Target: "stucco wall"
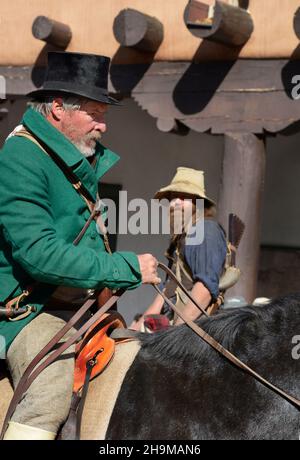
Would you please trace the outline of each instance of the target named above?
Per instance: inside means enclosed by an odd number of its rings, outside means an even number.
[[[130,50],[116,56],[119,46],[114,37],[112,28],[114,19],[123,8],[133,8],[159,19],[164,24],[164,39],[155,56],[156,60],[170,61],[187,60],[192,60],[202,42],[188,31],[183,19],[183,12],[189,0],[84,0],[32,0],[28,2],[24,0],[0,1],[0,65],[12,65],[21,66],[34,64],[44,48],[45,43],[34,38],[31,31],[32,23],[37,16],[44,15],[61,22],[68,24],[72,30],[73,36],[67,51],[84,52],[102,54],[117,58],[117,62],[142,62],[150,58],[144,53]],[[293,22],[294,16],[299,7],[299,0],[249,0],[249,10],[253,18],[255,29],[250,39],[240,52],[229,47],[205,42],[197,56],[197,60],[216,59],[220,60],[235,59],[237,54],[246,58],[263,58],[290,57],[296,49],[295,57],[300,55],[298,48],[299,40],[294,31]],[[214,4],[214,0],[206,0],[206,4]]]

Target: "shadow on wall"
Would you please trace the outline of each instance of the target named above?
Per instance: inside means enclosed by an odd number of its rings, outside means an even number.
[[[258,296],[265,296],[270,298],[274,298],[279,296],[288,294],[292,292],[299,292],[300,262],[300,249],[269,247],[262,247],[260,257],[260,265],[258,280]]]
[[[164,28],[162,23],[155,17],[150,16],[131,8],[127,8],[120,11],[114,20],[113,27],[113,31],[116,41],[121,45],[112,59],[110,72],[111,78],[111,82],[115,90],[125,95],[129,95],[130,93],[140,81],[143,77],[145,73],[154,61],[154,57],[160,46],[164,37]],[[133,63],[131,62],[142,64],[135,66],[129,65],[135,69],[133,73],[131,69],[131,77],[129,80],[127,74],[128,70],[124,64]]]
[[[300,87],[298,86],[299,89],[297,93],[296,85],[300,83],[300,71],[299,65],[300,51],[300,44],[294,51],[291,56],[289,61],[287,63],[282,69],[281,77],[283,86],[285,90],[287,96],[291,99],[295,100],[294,94],[298,93],[300,96]],[[298,76],[299,78],[295,78]]]
[[[155,53],[149,52],[144,52],[124,47],[120,47],[112,59],[110,69],[110,77],[113,88],[116,93],[120,93],[122,97],[130,96],[131,93],[144,76],[153,63]],[[125,63],[132,62],[137,62],[137,61],[141,63],[137,64],[126,65]]]
[[[238,46],[231,46],[215,42],[204,38],[192,59],[191,64],[184,73],[173,90],[173,100],[176,107],[183,115],[192,115],[203,111],[213,98],[217,90],[231,70],[239,56],[244,45]],[[189,3],[184,12],[184,20],[187,25]],[[248,2],[241,2],[244,8],[248,7]],[[223,60],[226,55],[226,61]],[[212,59],[213,55],[214,61]]]
[[[55,51],[63,52],[61,51],[64,51],[60,48],[49,44],[45,44],[38,56],[33,66],[31,77],[33,83],[37,88],[41,87],[44,81],[45,77],[45,73],[47,64],[47,60],[48,52]]]
[[[295,90],[295,84],[300,82],[300,70],[299,66],[300,52],[300,45],[298,45],[292,53],[288,62],[283,68],[281,78],[282,76],[282,82],[285,89],[287,95],[290,99],[294,99],[293,95]],[[294,31],[298,39],[300,40],[300,7],[295,13],[293,23]],[[299,80],[293,80],[299,74]],[[299,91],[298,91],[300,96],[300,89]]]
[[[176,107],[183,115],[192,115],[203,111],[213,98],[218,89],[235,64],[236,60],[224,62],[222,66],[221,66],[219,61],[213,62],[200,63],[198,64],[193,62],[188,68],[174,88],[173,95],[173,100]],[[203,43],[199,48],[199,52],[208,46],[208,43]]]
[[[300,53],[300,44],[295,49],[291,55],[289,60],[286,65],[282,68],[281,77],[283,86],[286,94],[289,99],[296,101],[300,98],[300,69],[299,65]],[[287,136],[299,133],[300,129],[300,120],[293,123],[279,133]],[[294,27],[294,32],[300,41],[300,8],[295,12],[293,25]]]

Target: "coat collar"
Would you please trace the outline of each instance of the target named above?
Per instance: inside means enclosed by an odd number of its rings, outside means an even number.
[[[97,192],[97,181],[119,160],[119,156],[99,143],[96,146],[96,165],[93,169],[89,162],[71,142],[59,131],[53,126],[40,114],[30,107],[24,114],[22,122],[32,133],[48,147],[56,153],[74,172],[91,194],[95,200]]]

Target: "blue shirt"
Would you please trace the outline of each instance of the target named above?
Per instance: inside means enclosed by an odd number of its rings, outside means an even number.
[[[222,273],[226,257],[227,245],[224,231],[216,221],[208,219],[204,219],[204,236],[203,241],[198,244],[188,244],[188,238],[186,239],[186,243],[184,249],[184,255],[187,263],[192,273],[193,281],[195,282],[199,281],[203,283],[209,291],[213,299],[216,300],[219,293],[219,280]]]

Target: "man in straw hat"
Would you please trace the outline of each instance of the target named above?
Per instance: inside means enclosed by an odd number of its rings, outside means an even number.
[[[86,54],[53,52],[48,54],[48,65],[44,86],[28,95],[33,99],[20,124],[8,138],[1,153],[0,166],[0,220],[1,224],[0,243],[0,299],[16,313],[16,318],[0,318],[0,335],[6,339],[7,361],[15,386],[33,358],[64,325],[94,290],[123,288],[132,289],[143,283],[159,283],[156,258],[149,254],[139,255],[129,252],[117,252],[110,254],[102,220],[90,220],[90,204],[97,202],[98,181],[120,158],[99,142],[106,129],[105,115],[110,105],[118,105],[117,101],[109,96],[107,86],[110,59],[104,56]],[[72,395],[74,364],[74,346],[67,350],[64,356],[44,370],[29,388],[17,408],[6,432],[5,439],[54,439],[59,428],[68,415]],[[74,241],[88,220],[90,224],[76,246]],[[85,192],[77,193],[79,183]],[[78,180],[77,184],[71,183],[74,175]],[[37,282],[41,284],[35,288],[29,289]],[[62,340],[66,341],[70,334],[66,334]],[[26,312],[18,317],[20,311]]]
[[[220,303],[219,296],[219,280],[224,268],[227,249],[226,237],[223,228],[214,220],[215,210],[215,202],[206,195],[204,181],[204,172],[186,167],[178,167],[175,176],[169,185],[160,189],[155,195],[156,200],[168,199],[169,205],[170,220],[172,236],[170,244],[166,254],[171,268],[184,285],[192,294],[196,301],[211,314]],[[173,318],[173,313],[159,294],[144,314],[146,326],[153,330],[165,325],[165,321],[161,323],[157,315],[161,313],[167,315],[176,326],[182,323],[181,318]],[[193,303],[189,301],[181,290],[177,288],[172,280],[167,279],[164,288],[167,297],[175,301],[178,307],[183,310],[188,317],[194,320],[200,315],[200,311]],[[204,199],[204,222],[200,211],[201,207],[196,205]],[[143,323],[142,317],[137,324],[133,325],[132,329],[140,329]],[[190,240],[188,235],[196,235],[196,239]],[[198,226],[204,230],[197,233]],[[174,231],[177,221],[177,232]],[[178,230],[178,221],[181,226]]]

